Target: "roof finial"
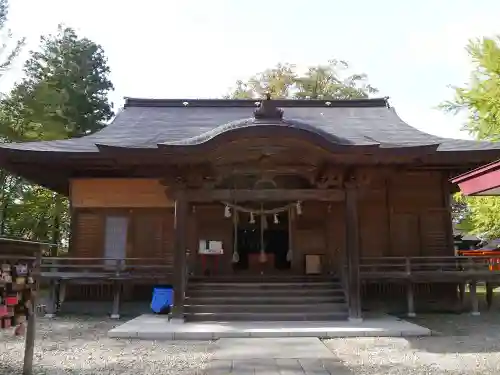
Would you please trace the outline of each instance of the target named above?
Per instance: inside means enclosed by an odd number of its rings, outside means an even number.
[[[259,107],[254,111],[254,117],[261,120],[264,119],[277,120],[281,120],[283,116],[283,110],[276,107],[276,102],[271,99],[271,93],[266,91],[265,96],[265,100],[262,100]]]

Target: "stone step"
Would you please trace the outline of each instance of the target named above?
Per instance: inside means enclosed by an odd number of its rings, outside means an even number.
[[[263,313],[242,312],[238,313],[186,313],[185,316],[186,321],[197,322],[195,321],[214,322],[239,321],[270,321],[268,322],[277,321],[320,321],[343,320],[347,319],[349,313],[345,312],[320,312],[304,314],[302,313]]]
[[[257,314],[264,313],[282,313],[286,314],[291,313],[302,314],[306,315],[312,313],[346,312],[348,312],[345,303],[330,303],[326,304],[320,303],[321,304],[307,305],[309,304],[287,305],[255,304],[251,305],[226,304],[216,305],[185,305],[185,312],[190,313],[253,313]]]
[[[297,296],[291,295],[275,295],[271,296],[265,295],[260,295],[256,296],[252,295],[244,295],[246,296],[236,295],[215,296],[211,295],[191,296],[186,296],[186,304],[195,304],[206,305],[213,304],[217,305],[226,303],[231,304],[237,304],[241,305],[256,304],[284,305],[303,304],[330,303],[341,303],[345,302],[345,297],[342,292],[336,295],[318,295],[314,296],[308,295]]]

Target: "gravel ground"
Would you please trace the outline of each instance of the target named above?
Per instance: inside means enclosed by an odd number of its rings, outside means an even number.
[[[212,345],[208,342],[178,342],[174,343],[144,340],[114,340],[106,337],[107,331],[117,325],[117,321],[101,320],[94,318],[79,318],[71,317],[52,320],[39,319],[38,323],[34,362],[34,375],[60,375],[64,374],[93,375],[129,374],[140,375],[187,374],[194,375],[200,373],[205,367],[212,354]],[[5,331],[0,331],[0,375],[10,375],[21,374],[22,362],[24,350],[24,338],[14,337],[11,330]]]
[[[353,338],[325,340],[325,343],[354,374],[365,375],[401,375],[433,375],[452,374],[456,375],[489,374],[500,374],[500,311],[493,311],[477,317],[466,315],[436,314],[419,316],[414,322],[432,329],[440,335],[420,338]],[[118,322],[93,318],[60,317],[54,320],[39,319],[34,364],[34,375],[44,374],[48,375],[77,374],[81,375],[142,374],[160,375],[165,374],[200,374],[211,359],[215,346],[208,342],[158,342],[146,340],[118,340],[106,338],[106,333]],[[10,331],[0,331],[0,375],[20,374],[24,347],[24,338],[14,337]]]
[[[426,326],[440,335],[436,336],[416,338],[353,338],[325,340],[325,343],[353,373],[361,375],[370,374],[440,375],[445,374],[464,375],[479,374],[483,375],[500,374],[500,315],[498,311],[484,314],[479,317],[473,317],[467,314],[459,315],[439,314],[422,316],[413,320],[417,324]]]

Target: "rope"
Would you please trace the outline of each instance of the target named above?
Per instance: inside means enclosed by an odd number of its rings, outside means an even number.
[[[228,207],[229,207],[236,211],[255,214],[262,215],[270,215],[284,212],[296,206],[298,204],[296,203],[291,203],[284,206],[273,209],[265,210],[261,207],[261,209],[259,210],[252,209],[248,208],[238,205],[223,201],[221,203]]]

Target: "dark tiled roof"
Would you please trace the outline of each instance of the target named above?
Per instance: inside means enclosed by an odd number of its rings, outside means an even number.
[[[0,147],[21,150],[64,152],[98,152],[98,145],[107,146],[141,148],[155,148],[159,145],[187,145],[200,144],[225,132],[240,128],[255,126],[286,126],[313,133],[331,142],[343,145],[377,146],[383,148],[424,146],[435,145],[439,151],[466,151],[500,149],[500,143],[483,142],[440,138],[420,131],[410,126],[401,120],[393,108],[389,108],[386,99],[337,100],[275,100],[275,104],[284,110],[283,121],[256,121],[252,115],[257,103],[252,100],[200,100],[186,99],[170,100],[148,99],[127,99],[125,108],[119,112],[113,122],[98,133],[76,139],[51,141],[4,144]]]

